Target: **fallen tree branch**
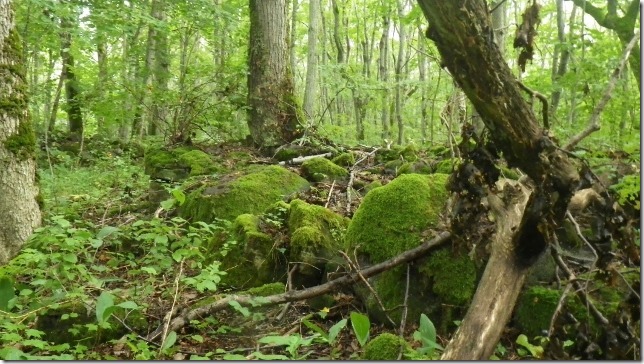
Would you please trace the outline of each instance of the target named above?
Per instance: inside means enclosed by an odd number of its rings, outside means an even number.
[[[320,154],[316,155],[306,156],[294,158],[288,161],[282,161],[278,163],[278,164],[282,166],[287,165],[297,165],[301,164],[305,161],[311,159],[321,157],[327,157],[327,158],[332,156],[332,153],[328,153]]]
[[[338,288],[360,280],[360,275],[366,278],[371,277],[399,265],[419,258],[423,256],[432,249],[448,241],[452,234],[448,232],[442,232],[433,239],[386,261],[374,265],[361,271],[348,274],[323,284],[305,289],[289,291],[284,293],[260,298],[248,295],[231,295],[210,304],[188,311],[172,320],[168,328],[168,332],[177,330],[189,324],[191,320],[217,312],[229,307],[231,302],[235,301],[241,305],[247,307],[251,306],[255,307],[279,304],[289,302],[299,301],[322,295],[335,290]],[[147,340],[153,340],[163,332],[164,325],[161,326],[147,336]]]
[[[614,71],[609,83],[608,84],[600,101],[593,111],[590,118],[587,128],[573,137],[571,139],[563,148],[565,150],[570,150],[586,137],[596,131],[600,130],[599,117],[608,103],[612,96],[612,92],[624,68],[632,50],[637,43],[640,37],[640,33],[638,31],[625,48],[618,66]]]
[[[548,115],[548,101],[546,97],[542,94],[529,88],[524,84],[521,81],[517,81],[521,89],[530,94],[533,98],[535,97],[539,99],[542,103],[542,107],[543,125],[545,129],[550,129]]]

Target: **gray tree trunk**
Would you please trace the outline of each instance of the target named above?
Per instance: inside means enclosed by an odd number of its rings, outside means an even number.
[[[33,126],[28,114],[28,110],[26,77],[22,57],[20,40],[15,25],[10,0],[0,0],[0,197],[0,265],[5,264],[18,253],[35,228],[41,224],[41,215],[37,201],[38,189],[35,183],[35,139]]]
[[[285,0],[250,0],[250,28],[248,94],[249,114],[248,124],[251,136],[256,145],[263,148],[268,152],[274,147],[290,142],[301,135],[299,128],[299,116],[301,109],[293,92],[293,78],[289,69],[287,39],[287,19],[286,12],[287,8]]]
[[[317,77],[318,73],[317,66],[318,57],[317,46],[317,39],[319,31],[320,0],[309,0],[309,18],[308,41],[307,66],[305,87],[303,107],[306,117],[311,121],[315,115],[315,102],[317,95]]]

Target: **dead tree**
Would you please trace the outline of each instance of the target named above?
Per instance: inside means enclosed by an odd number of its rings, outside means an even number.
[[[545,250],[558,221],[563,221],[568,203],[578,186],[579,174],[566,153],[557,146],[557,142],[541,127],[532,109],[522,96],[520,87],[494,42],[489,13],[485,0],[417,0],[429,24],[426,36],[435,43],[442,57],[442,66],[446,67],[477,110],[489,132],[491,140],[503,154],[509,165],[521,169],[530,178],[533,189],[524,208],[520,194],[490,207],[497,215],[508,217],[492,242],[489,260],[470,307],[462,323],[444,352],[443,359],[489,359],[510,317],[528,270]]]

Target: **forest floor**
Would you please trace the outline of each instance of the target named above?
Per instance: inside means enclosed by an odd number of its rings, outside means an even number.
[[[365,308],[349,289],[334,293],[335,306],[316,310],[304,301],[252,309],[245,311],[231,308],[183,327],[177,334],[176,341],[171,347],[160,347],[159,343],[146,340],[145,336],[165,322],[167,313],[178,307],[178,311],[188,309],[198,300],[208,296],[220,297],[231,292],[204,293],[188,286],[176,292],[175,273],[153,277],[142,274],[136,275],[128,268],[131,264],[123,251],[106,244],[90,252],[95,256],[91,266],[102,265],[114,268],[95,275],[106,281],[105,287],[116,292],[147,292],[138,297],[137,306],[146,308],[147,333],[130,328],[125,336],[87,348],[76,358],[125,360],[132,359],[310,359],[350,360],[359,359],[364,349],[355,330],[348,323],[331,343],[322,336],[335,325],[355,312],[365,312]],[[83,163],[59,153],[50,155],[40,172],[46,204],[45,217],[47,221],[63,216],[66,220],[82,221],[81,226],[90,226],[96,231],[107,226],[122,229],[123,233],[137,221],[159,218],[171,225],[175,214],[146,204],[148,197],[148,177],[143,173],[142,159],[116,155],[113,151],[107,150]],[[343,183],[320,183],[297,197],[313,204],[324,206],[350,219],[362,200],[362,194],[347,194],[347,181]],[[354,149],[362,161],[352,169],[352,182],[364,186],[378,179],[383,185],[395,178],[396,171],[388,170],[374,160],[374,148]],[[202,147],[204,151],[217,156],[232,168],[236,162],[232,156],[241,152],[251,156],[249,164],[276,164],[274,160],[261,156],[252,149],[233,143]],[[505,331],[494,357],[506,360],[532,358],[532,351],[516,343],[516,337],[522,332],[511,325]],[[406,322],[402,336],[415,350],[421,346],[417,336],[418,322]],[[384,332],[400,335],[399,329],[371,323],[368,337],[373,338]],[[438,335],[436,342],[444,347],[450,338]],[[299,166],[286,166],[299,174]],[[275,336],[282,336],[286,341],[270,339]],[[186,267],[183,273],[189,276],[190,268]],[[312,330],[310,324],[322,330]]]

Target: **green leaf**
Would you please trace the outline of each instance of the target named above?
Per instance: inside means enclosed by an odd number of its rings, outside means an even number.
[[[351,312],[350,316],[352,327],[360,345],[364,346],[369,338],[370,322],[368,316],[362,314],[357,312]]]
[[[423,350],[426,355],[431,356],[433,353],[435,348],[437,348],[436,337],[436,331],[435,327],[429,318],[425,314],[421,314],[419,326],[419,330],[421,342],[423,346]]]
[[[177,335],[175,331],[171,331],[167,336],[164,342],[163,343],[161,350],[165,350],[170,348],[171,347],[176,343]]]
[[[180,207],[184,203],[186,198],[185,194],[182,190],[178,189],[175,189],[171,191],[171,192],[174,198],[175,198],[179,205]]]
[[[329,330],[328,339],[331,344],[333,343],[340,332],[346,327],[347,321],[347,319],[342,319],[337,323],[332,326]]]
[[[191,339],[199,343],[203,343],[204,341],[204,340],[203,336],[199,335],[195,334],[197,335],[191,335]]]
[[[223,360],[241,360],[245,361],[249,359],[248,358],[242,355],[238,354],[227,354],[223,356]]]
[[[138,305],[135,302],[131,301],[128,301],[120,303],[119,304],[115,306],[120,307],[126,309],[138,309]]]
[[[303,324],[313,331],[321,335],[323,338],[328,340],[328,336],[326,332],[321,328],[317,325],[313,323],[306,319],[302,320],[302,322]]]
[[[156,275],[158,274],[155,268],[151,267],[142,267],[141,270],[151,275]]]
[[[169,199],[168,199],[161,202],[160,205],[163,209],[167,211],[171,209],[175,204],[176,200],[173,198]]]
[[[15,296],[14,284],[12,279],[8,277],[2,277],[0,280],[0,310],[5,311],[9,311],[9,301],[13,299]]]
[[[105,291],[103,291],[97,300],[96,307],[96,312],[97,322],[101,323],[105,322],[108,317],[110,316],[114,309],[114,299],[113,295]]]
[[[103,239],[108,236],[120,230],[119,228],[111,226],[105,226],[97,233],[96,238],[99,239]]]
[[[528,340],[527,336],[523,334],[522,334],[517,337],[516,342],[518,344],[522,346],[530,352],[530,355],[536,358],[541,358],[543,355],[544,349],[540,346],[532,345]]]
[[[258,340],[259,343],[275,345],[280,346],[287,346],[292,344],[293,340],[293,336],[283,336],[273,335],[270,335],[263,337]]]
[[[246,317],[250,316],[250,311],[246,308],[241,306],[238,302],[233,300],[229,302],[229,305],[233,307],[236,311],[240,312],[244,317]]]

